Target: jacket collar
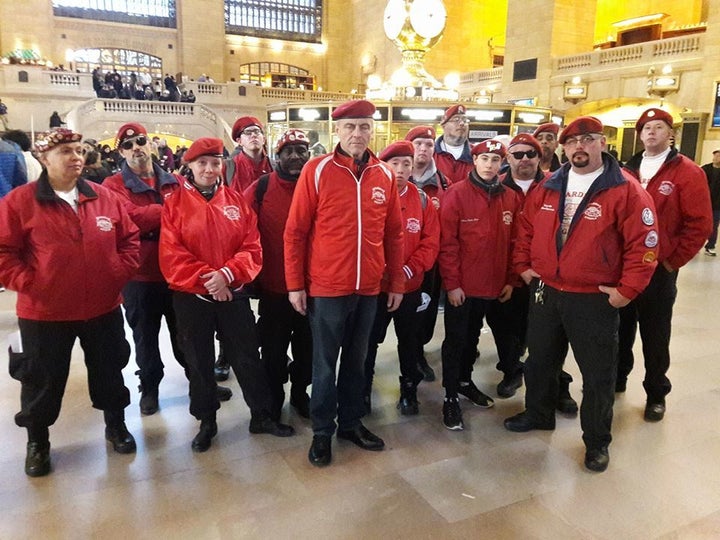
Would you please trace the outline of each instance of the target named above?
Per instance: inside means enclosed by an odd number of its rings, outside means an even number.
[[[639,177],[639,171],[643,156],[643,151],[641,151],[632,156],[626,163],[623,167],[634,175],[634,176]],[[677,158],[679,153],[676,147],[672,147],[669,152],[663,165]]]
[[[604,169],[603,173],[596,179],[588,193],[588,194],[613,187],[625,183],[626,181],[622,174],[619,165],[615,159],[603,151],[602,158]],[[548,189],[562,192],[567,185],[569,172],[572,165],[568,162],[550,176],[544,185]]]
[[[54,190],[50,184],[47,174],[47,170],[44,169],[37,182],[36,199],[42,202],[49,202],[59,200]],[[97,194],[87,181],[82,178],[78,178],[77,187],[79,196],[78,201],[80,204],[86,200],[94,199],[98,198]]]
[[[501,182],[509,188],[522,193],[522,189],[515,181],[512,175],[512,170],[508,169],[507,173],[502,178]],[[545,177],[545,173],[538,167],[533,182],[535,184],[540,183]]]
[[[155,191],[159,192],[163,186],[171,184],[178,184],[177,179],[171,174],[162,169],[157,163],[153,163],[153,169],[157,182],[156,189],[151,188],[149,185],[142,181],[138,175],[134,173],[125,160],[122,165],[121,172],[125,187],[134,193],[140,193],[148,191]]]
[[[473,163],[469,142],[467,139],[464,144],[464,148],[462,153],[458,161],[462,161],[470,163]],[[450,153],[445,150],[444,145],[444,134],[436,140],[435,147],[435,154],[446,153]]]

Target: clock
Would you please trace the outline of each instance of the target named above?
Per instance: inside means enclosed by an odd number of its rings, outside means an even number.
[[[414,30],[422,37],[428,39],[436,37],[443,31],[446,22],[447,14],[444,4],[441,0],[415,0],[411,3],[409,16],[411,24]]]
[[[384,12],[384,29],[386,36],[393,41],[400,33],[407,19],[407,12],[405,2],[405,0],[390,0],[387,5]]]

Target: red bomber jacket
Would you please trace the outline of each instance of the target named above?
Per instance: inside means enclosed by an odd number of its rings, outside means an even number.
[[[404,252],[405,263],[403,269],[406,281],[404,291],[406,293],[413,292],[421,287],[425,272],[432,268],[438,255],[440,238],[440,227],[438,215],[429,197],[410,182],[400,193],[400,201],[403,220]],[[382,290],[388,293],[388,280],[384,278]]]
[[[623,296],[632,300],[646,288],[656,267],[658,239],[655,208],[651,198],[632,177],[624,175],[614,158],[603,153],[604,172],[595,180],[575,214],[565,244],[561,245],[560,225],[570,164],[566,164],[529,195],[519,220],[518,234],[513,259],[516,273],[520,274],[530,268],[536,271],[545,283],[559,290],[582,293],[599,293],[598,285],[615,286]]]
[[[441,234],[440,253],[438,259],[440,271],[445,288],[449,291],[461,287],[468,297],[495,299],[499,296],[504,286],[518,280],[513,278],[511,270],[511,254],[515,221],[521,206],[520,198],[514,191],[500,184],[496,193],[491,194],[479,184],[479,179],[470,178],[464,181],[453,184],[446,193],[440,212]]]
[[[250,209],[241,194],[229,189],[221,183],[212,197],[208,202],[189,181],[185,180],[180,189],[176,190],[165,202],[162,215],[159,254],[160,268],[171,289],[187,293],[208,294],[200,276],[221,269],[231,289],[237,289],[250,282],[258,275],[262,265],[262,252],[255,214]]]
[[[244,193],[245,199],[249,206],[256,212],[263,254],[263,267],[257,278],[256,282],[261,290],[277,293],[288,293],[285,278],[283,234],[294,192],[296,185],[296,181],[282,179],[275,170],[268,178],[267,188],[262,198],[262,203],[258,205],[257,195],[258,183],[257,179]]]
[[[118,195],[130,217],[140,230],[140,266],[131,280],[145,282],[164,282],[158,261],[158,248],[162,206],[163,201],[176,190],[184,179],[179,175],[169,173],[165,171],[156,164],[153,165],[155,175],[156,185],[152,187],[142,180],[128,167],[127,162],[123,164],[120,172],[105,179],[103,186],[112,190]]]
[[[341,151],[339,144],[333,153],[311,159],[304,167],[299,177],[284,234],[286,283],[289,291],[307,290],[309,295],[335,297],[353,294],[374,295],[379,294],[381,280],[386,270],[389,277],[389,292],[400,293],[404,292],[402,214],[394,174],[387,165],[381,162],[368,149],[366,162],[358,163]]]
[[[121,303],[120,291],[135,272],[139,263],[139,235],[137,226],[130,219],[116,195],[102,186],[78,180],[78,205],[77,214],[68,203],[58,198],[47,179],[47,172],[43,171],[38,181],[16,188],[0,201],[0,282],[10,289],[17,291],[17,314],[20,318],[44,321],[67,321],[88,320],[109,313]]]
[[[674,270],[685,265],[702,247],[712,231],[713,221],[709,189],[706,176],[700,167],[685,156],[672,149],[666,160],[648,184],[646,189],[654,201],[658,216],[659,248],[658,263],[667,261]],[[639,168],[643,153],[639,153],[629,160],[624,168],[639,180]]]

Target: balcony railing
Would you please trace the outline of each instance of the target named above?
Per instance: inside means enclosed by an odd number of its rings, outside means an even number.
[[[634,65],[649,65],[659,62],[669,62],[673,60],[683,60],[701,57],[704,49],[704,34],[699,34],[653,41],[643,43],[600,50],[575,55],[556,58],[553,63],[553,75],[561,75],[576,71],[592,71],[596,69],[613,68]]]

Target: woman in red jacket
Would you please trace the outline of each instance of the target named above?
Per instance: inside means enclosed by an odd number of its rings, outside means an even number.
[[[17,311],[21,340],[11,347],[9,369],[11,376],[21,382],[21,410],[15,417],[16,424],[29,430],[25,473],[33,477],[46,475],[51,471],[49,429],[58,417],[70,367],[71,354],[75,340],[79,339],[88,373],[88,386],[93,407],[104,411],[107,439],[118,453],[134,453],[137,446],[124,421],[124,409],[130,403],[129,392],[123,381],[122,370],[129,362],[130,348],[125,338],[119,292],[139,266],[139,233],[117,198],[109,190],[81,179],[84,160],[80,134],[61,128],[40,137],[35,146],[44,169],[38,181],[16,188],[0,202],[0,280],[9,289],[17,291]]]
[[[294,433],[294,429],[271,418],[270,394],[265,372],[260,363],[254,317],[247,297],[240,290],[256,277],[262,266],[262,252],[255,214],[250,210],[241,194],[224,186],[221,179],[223,147],[221,139],[199,138],[182,157],[189,169],[184,184],[168,198],[163,208],[159,250],[160,268],[172,291],[180,344],[190,370],[190,413],[202,422],[199,432],[192,442],[192,449],[198,453],[208,450],[217,431],[216,412],[219,407],[214,376],[214,336],[216,329],[222,337],[225,352],[234,370],[246,401],[251,411],[250,432],[289,436]]]

